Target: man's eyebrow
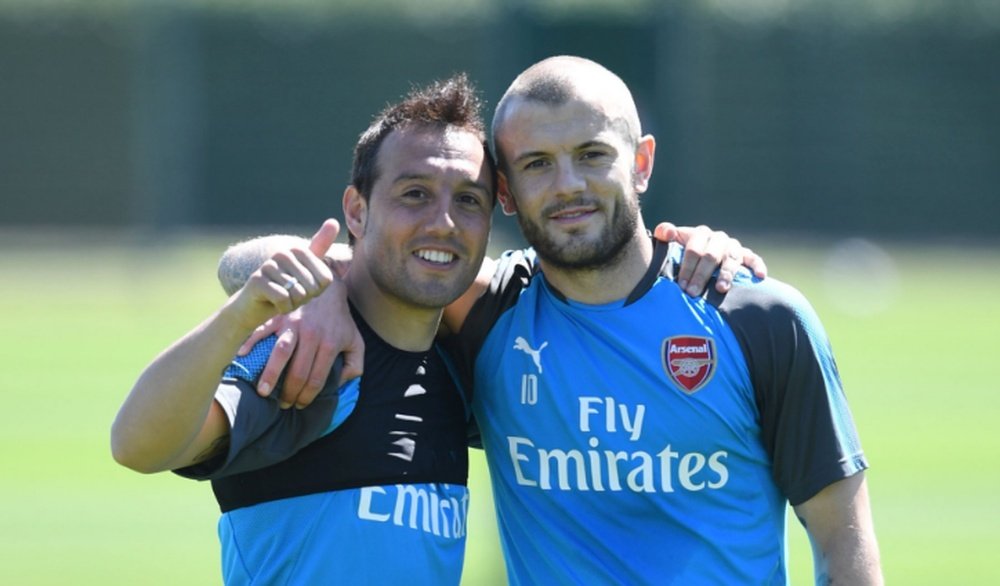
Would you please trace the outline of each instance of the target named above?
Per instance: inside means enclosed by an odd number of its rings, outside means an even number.
[[[579,150],[594,147],[608,147],[612,146],[608,143],[600,140],[595,139],[583,143],[575,148],[575,150]]]
[[[605,148],[615,148],[609,143],[595,138],[594,140],[590,140],[575,146],[572,150],[578,151],[596,147]],[[515,164],[523,160],[546,156],[550,153],[543,151],[530,151],[520,155],[511,162]]]
[[[403,173],[405,174],[398,175],[393,179],[392,183],[395,184],[408,181],[427,181],[433,179],[433,175],[426,173]]]
[[[406,173],[397,176],[392,183],[394,185],[409,181],[415,181],[427,182],[435,180],[435,175],[428,173]],[[473,180],[463,180],[462,185],[482,190],[488,193],[493,192],[487,183]]]
[[[545,156],[549,153],[542,151],[531,151],[529,152],[523,153],[515,158],[515,159],[511,162],[515,164],[525,159],[541,157]]]
[[[463,185],[472,188],[480,190],[488,194],[492,194],[492,188],[487,184],[483,182],[472,180],[466,180],[468,181],[463,181]]]

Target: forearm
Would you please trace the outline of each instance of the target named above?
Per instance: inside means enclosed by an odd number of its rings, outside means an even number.
[[[228,434],[228,426],[220,410],[209,421],[214,395],[224,370],[245,338],[254,329],[240,320],[231,302],[161,353],[143,372],[121,407],[112,427],[112,449],[115,459],[123,465],[141,472],[154,472],[172,469],[192,463],[210,447]]]
[[[859,527],[845,526],[827,547],[822,551],[814,545],[815,575],[816,583],[820,585],[882,585],[883,581],[880,565],[878,549],[874,534]]]
[[[795,507],[796,514],[808,532],[813,551],[816,584],[875,585],[883,584],[878,547],[874,529],[864,471],[830,485],[808,501]]]

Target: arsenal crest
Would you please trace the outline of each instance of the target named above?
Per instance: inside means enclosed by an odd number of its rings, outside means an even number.
[[[662,351],[664,369],[672,381],[688,394],[696,392],[709,382],[715,371],[717,358],[713,339],[699,336],[676,336],[664,339]]]

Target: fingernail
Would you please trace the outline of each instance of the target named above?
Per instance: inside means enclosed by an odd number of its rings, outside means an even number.
[[[263,382],[258,388],[260,394],[266,397],[270,395],[271,388],[269,384]]]
[[[687,289],[688,284],[687,280],[681,280],[677,282],[679,286],[683,291]]]
[[[687,293],[692,296],[697,296],[700,292],[696,287],[692,286],[688,288]]]
[[[279,401],[279,407],[284,410],[290,408],[292,404],[288,402],[283,401]]]

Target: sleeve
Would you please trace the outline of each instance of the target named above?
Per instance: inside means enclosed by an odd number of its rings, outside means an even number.
[[[772,459],[774,480],[793,505],[801,504],[830,484],[853,475],[868,467],[846,398],[829,339],[815,311],[801,293],[786,284],[770,278],[753,284],[735,287],[721,305],[747,359],[760,418],[762,440]]]
[[[357,401],[359,384],[357,378],[340,387],[336,386],[342,366],[342,358],[338,358],[329,376],[327,385],[306,409],[280,409],[276,396],[262,397],[256,393],[255,385],[278,338],[272,335],[255,346],[247,356],[235,358],[225,372],[214,398],[225,412],[231,426],[228,451],[208,461],[174,471],[179,475],[192,479],[209,480],[265,467],[286,459],[307,445],[337,428],[352,412]]]

